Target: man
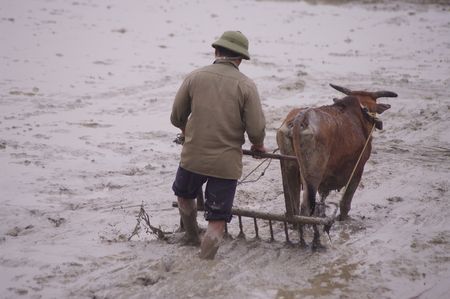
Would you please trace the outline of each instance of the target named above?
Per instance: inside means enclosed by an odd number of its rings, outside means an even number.
[[[187,244],[200,245],[200,258],[213,259],[218,249],[224,233],[225,223],[231,221],[231,213],[237,182],[242,173],[242,152],[241,147],[245,141],[244,133],[247,132],[252,150],[264,152],[265,120],[256,86],[253,81],[240,72],[238,68],[243,59],[249,60],[248,40],[240,31],[227,31],[211,46],[215,48],[216,59],[213,64],[194,71],[186,77],[175,97],[171,117],[172,124],[180,129],[185,137],[180,163],[172,189],[177,197],[181,219],[186,232],[184,237]],[[195,198],[205,182],[205,218],[209,223],[201,243],[198,228]]]

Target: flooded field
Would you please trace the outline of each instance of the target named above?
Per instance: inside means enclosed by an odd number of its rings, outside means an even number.
[[[434,298],[450,298],[450,132],[450,6],[448,1],[252,1],[71,1],[45,0],[29,2],[0,0],[0,62],[0,166],[0,291],[2,298]],[[381,99],[393,107],[382,115],[384,130],[375,132],[372,155],[366,165],[361,184],[355,194],[349,220],[335,223],[330,232],[331,242],[324,233],[321,239],[327,250],[318,252],[299,247],[297,232],[290,230],[291,243],[286,243],[282,223],[274,225],[275,241],[270,242],[269,225],[261,220],[257,240],[251,219],[244,219],[245,238],[238,238],[239,226],[236,217],[228,227],[231,237],[224,241],[214,261],[199,260],[197,248],[185,247],[158,239],[143,230],[132,236],[142,204],[154,225],[172,233],[179,225],[178,211],[171,206],[174,199],[171,188],[181,148],[172,142],[178,132],[170,125],[169,117],[175,93],[187,73],[213,61],[213,50],[210,45],[224,30],[240,30],[249,37],[252,59],[242,63],[240,70],[254,80],[258,86],[267,120],[266,147],[276,149],[275,132],[291,108],[329,104],[340,94],[327,85],[333,83],[357,90],[392,90],[400,97]],[[239,185],[235,202],[236,207],[284,213],[284,199],[278,161],[272,161],[262,178],[255,182]],[[244,176],[262,161],[244,156]],[[341,195],[337,191],[328,197],[327,215],[332,212]],[[312,242],[312,229],[308,229],[306,240]],[[258,170],[248,179],[256,179],[262,170]],[[207,225],[200,214],[200,226]]]

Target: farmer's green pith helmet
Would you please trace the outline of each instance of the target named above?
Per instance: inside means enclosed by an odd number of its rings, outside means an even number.
[[[222,35],[217,41],[212,44],[212,47],[216,48],[217,47],[221,47],[227,49],[240,55],[247,60],[251,59],[248,51],[249,43],[247,38],[239,31],[225,31]]]

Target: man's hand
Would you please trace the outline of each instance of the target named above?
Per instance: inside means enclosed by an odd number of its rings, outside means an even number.
[[[267,151],[263,144],[259,145],[252,144],[251,149],[251,151],[266,153]]]
[[[183,128],[181,128],[181,133],[177,134],[177,136],[175,140],[172,141],[177,144],[183,145],[185,140],[185,129]]]
[[[264,144],[258,145],[252,144],[251,149],[251,151],[265,153],[267,152],[266,147],[265,149]]]

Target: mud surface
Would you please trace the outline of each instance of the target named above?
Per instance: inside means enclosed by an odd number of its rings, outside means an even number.
[[[450,297],[450,212],[449,193],[450,143],[450,7],[442,1],[363,1],[230,1],[37,1],[27,2],[2,0],[0,7],[0,166],[0,291],[2,298],[444,298]],[[151,223],[167,231],[175,231],[179,225],[178,211],[172,208],[171,184],[177,167],[180,147],[171,142],[178,131],[168,123],[174,93],[188,72],[213,61],[211,44],[223,31],[238,28],[250,38],[252,59],[243,63],[241,70],[256,81],[261,95],[268,123],[267,148],[276,148],[275,133],[283,118],[292,107],[325,105],[340,94],[327,86],[332,83],[355,89],[390,90],[399,94],[398,98],[380,100],[393,106],[383,114],[384,130],[375,132],[372,155],[366,166],[362,182],[355,195],[349,221],[337,223],[331,230],[331,242],[323,235],[326,252],[316,252],[296,246],[298,235],[291,231],[293,245],[285,244],[282,224],[274,226],[276,242],[269,242],[268,223],[261,222],[259,228],[260,239],[255,239],[252,220],[244,219],[245,239],[236,239],[239,229],[235,218],[229,227],[232,238],[225,241],[214,261],[199,261],[196,248],[168,244],[143,231],[131,238],[141,202],[149,214]],[[281,213],[285,210],[278,162],[273,161],[260,181],[239,185],[235,206]],[[245,175],[260,162],[246,157],[244,169]],[[339,202],[339,193],[332,193],[328,202]]]

